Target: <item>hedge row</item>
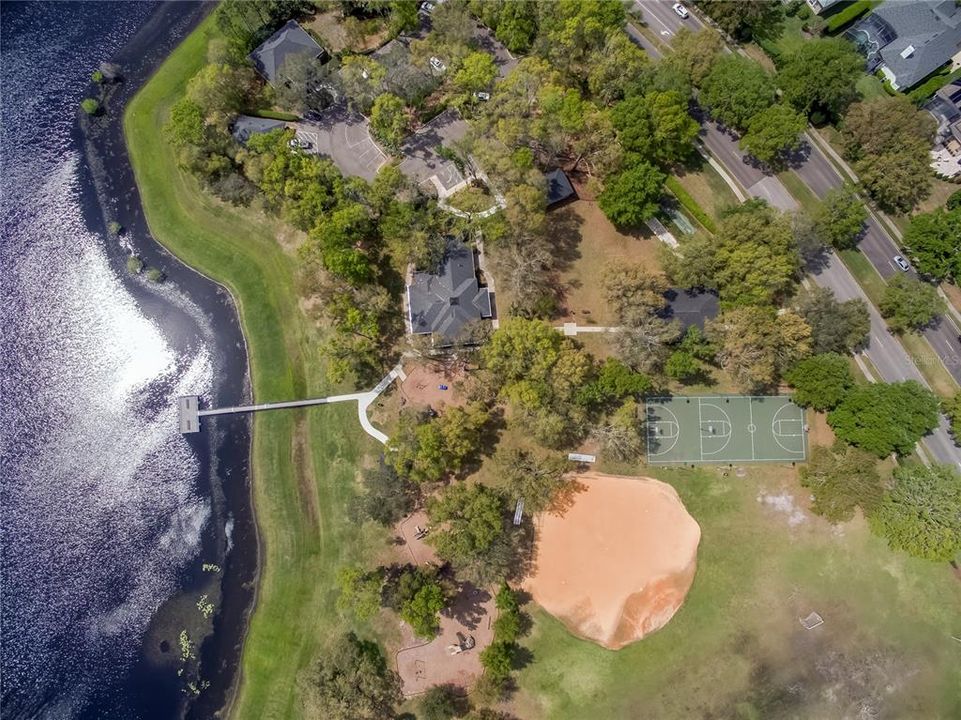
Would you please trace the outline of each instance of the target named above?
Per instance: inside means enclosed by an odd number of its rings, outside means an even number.
[[[678,200],[685,209],[692,214],[697,221],[707,230],[712,233],[716,233],[716,226],[713,220],[698,204],[694,199],[683,187],[675,177],[669,176],[665,183],[667,188]]]
[[[826,19],[826,31],[833,34],[870,10],[879,3],[875,0],[859,0],[837,12]]]

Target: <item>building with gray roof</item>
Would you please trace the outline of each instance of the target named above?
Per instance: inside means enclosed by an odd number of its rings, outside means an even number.
[[[244,115],[239,115],[234,120],[231,127],[231,133],[236,141],[245,145],[252,135],[258,134],[262,134],[286,127],[286,123],[280,120],[256,117]]]
[[[412,334],[434,334],[442,340],[450,341],[456,339],[467,325],[478,320],[492,318],[491,296],[487,288],[479,285],[473,249],[461,241],[450,238],[443,261],[435,272],[415,271],[407,288],[407,297],[409,328]]]
[[[262,44],[251,53],[250,57],[257,70],[263,75],[270,84],[275,85],[282,80],[284,64],[290,57],[298,55],[306,55],[322,61],[328,59],[326,51],[305,31],[294,20],[290,20]]]
[[[564,171],[558,168],[544,175],[547,181],[547,203],[548,207],[561,203],[568,199],[576,196],[575,191]]]
[[[845,33],[867,57],[867,68],[869,72],[879,69],[896,90],[910,88],[948,62],[961,51],[961,7],[953,0],[918,0],[911,2],[900,0],[887,0]]]

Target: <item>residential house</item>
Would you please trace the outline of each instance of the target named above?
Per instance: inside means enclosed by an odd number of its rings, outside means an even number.
[[[924,106],[932,115],[938,123],[938,128],[935,147],[932,151],[932,167],[939,175],[950,178],[961,176],[961,79],[958,79],[939,89]]]
[[[491,294],[488,288],[480,285],[473,249],[461,241],[450,238],[445,256],[436,272],[415,271],[407,288],[407,298],[409,330],[412,334],[433,334],[440,345],[449,344],[457,339],[468,325],[477,321],[493,317]]]
[[[825,10],[842,1],[840,0],[807,0],[807,4],[815,14],[820,14]]]
[[[912,87],[956,57],[961,58],[961,7],[953,0],[916,0],[908,3],[903,0],[887,0],[846,32],[845,36],[855,43],[867,59],[867,71],[879,70],[895,89],[902,90]]]
[[[296,22],[292,20],[287,23],[251,53],[250,57],[257,70],[273,86],[283,81],[284,64],[290,57],[298,55],[307,55],[322,62],[329,60],[329,54]]]
[[[720,310],[719,297],[716,292],[708,290],[671,288],[663,294],[668,303],[659,315],[663,320],[678,320],[682,332],[686,332],[690,327],[695,326],[703,332],[707,320],[715,318]]]

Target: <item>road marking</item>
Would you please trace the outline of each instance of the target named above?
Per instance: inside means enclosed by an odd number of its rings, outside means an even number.
[[[879,346],[884,347],[884,343],[881,340],[879,336],[875,334],[876,335],[872,335],[872,339],[877,342]]]

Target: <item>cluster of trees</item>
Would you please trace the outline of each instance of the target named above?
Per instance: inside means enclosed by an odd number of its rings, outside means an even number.
[[[502,691],[507,684],[519,654],[518,639],[526,630],[530,620],[521,610],[520,598],[518,593],[504,582],[494,600],[499,615],[494,623],[494,638],[492,643],[481,652],[480,658],[485,670],[485,693],[493,694]]]
[[[916,331],[928,326],[932,321],[946,310],[946,304],[939,295],[936,287],[906,275],[899,274],[889,281],[879,304],[879,309],[888,322],[889,327],[896,332],[912,330]]]
[[[454,407],[446,409],[442,414],[433,416],[422,414],[418,417],[410,415],[402,416],[400,431],[391,442],[387,455],[387,461],[394,469],[398,476],[415,483],[425,483],[436,482],[460,473],[467,462],[477,454],[483,433],[491,418],[488,410],[481,402],[475,402],[464,408]]]
[[[914,215],[904,236],[903,242],[909,253],[916,269],[926,276],[938,281],[946,280],[956,284],[961,283],[961,199],[952,209],[950,199],[947,208],[941,208],[931,212]]]

